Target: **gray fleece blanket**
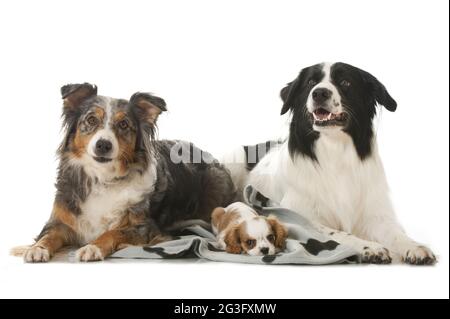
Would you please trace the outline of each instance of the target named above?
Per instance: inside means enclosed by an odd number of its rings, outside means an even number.
[[[174,239],[154,246],[137,247],[133,246],[122,249],[111,256],[113,258],[165,259],[182,258],[201,258],[212,261],[259,264],[301,264],[316,265],[346,263],[360,263],[360,258],[356,251],[333,240],[328,236],[317,229],[305,218],[299,214],[288,209],[280,208],[278,204],[265,197],[251,186],[247,186],[244,192],[245,201],[262,215],[273,215],[286,225],[289,233],[285,250],[275,255],[259,256],[254,256],[231,254],[217,248],[215,237],[211,230],[211,226],[203,221],[197,220],[188,221],[173,232]]]

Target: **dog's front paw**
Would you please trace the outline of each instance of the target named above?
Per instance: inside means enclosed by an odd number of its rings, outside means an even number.
[[[98,246],[91,244],[89,244],[77,250],[76,255],[76,260],[84,262],[93,261],[99,261],[104,259],[104,255],[103,254]]]
[[[406,263],[414,265],[430,265],[435,264],[437,260],[435,256],[432,251],[428,248],[424,246],[418,245],[409,248],[405,250],[405,251],[402,255],[402,260]]]
[[[29,263],[48,262],[50,259],[50,254],[48,250],[48,249],[38,246],[33,246],[29,248],[24,252],[24,261]]]
[[[390,264],[392,261],[389,250],[380,245],[374,244],[369,245],[371,246],[367,246],[363,247],[362,256],[362,262],[364,263],[379,264]]]

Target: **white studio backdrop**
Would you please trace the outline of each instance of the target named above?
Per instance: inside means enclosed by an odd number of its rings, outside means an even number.
[[[448,297],[449,187],[448,172],[449,100],[448,1],[442,1],[278,1],[48,1],[19,1],[0,2],[0,32],[1,160],[0,285],[0,297],[277,297]],[[400,106],[395,114],[384,111],[377,121],[379,144],[399,218],[412,237],[431,246],[441,260],[435,267],[418,268],[399,265],[380,267],[274,267],[188,262],[140,262],[81,265],[71,264],[25,265],[18,259],[7,255],[12,246],[30,243],[48,218],[53,201],[56,166],[55,151],[61,138],[60,127],[61,100],[58,89],[65,83],[88,82],[97,84],[101,95],[127,98],[137,91],[150,91],[166,99],[169,111],[160,117],[159,137],[190,140],[206,150],[217,154],[241,144],[260,142],[283,135],[288,118],[279,116],[281,105],[278,92],[288,82],[295,78],[300,69],[322,61],[343,61],[369,71],[382,81]],[[206,292],[198,283],[216,282]],[[96,282],[94,290],[87,282]],[[236,290],[238,282],[245,286]]]

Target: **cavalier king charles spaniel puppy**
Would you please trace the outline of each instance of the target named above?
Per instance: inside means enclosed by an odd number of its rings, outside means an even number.
[[[229,253],[238,254],[245,253],[253,256],[268,255],[272,255],[279,251],[284,250],[287,236],[287,231],[286,227],[282,225],[278,219],[273,216],[266,217],[260,215],[249,206],[241,202],[235,202],[226,207],[217,207],[212,213],[212,225],[213,231],[216,236],[220,249],[224,249]]]

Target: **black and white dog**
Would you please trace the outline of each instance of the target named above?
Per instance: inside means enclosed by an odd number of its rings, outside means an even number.
[[[251,184],[264,195],[279,202],[282,206],[303,213],[339,242],[350,245],[360,252],[365,262],[376,263],[391,263],[390,251],[399,254],[404,262],[415,264],[432,264],[437,260],[430,250],[409,238],[397,221],[389,196],[388,186],[378,150],[372,123],[379,103],[391,112],[396,110],[397,105],[382,83],[369,73],[345,63],[324,63],[304,68],[295,80],[282,89],[280,94],[284,103],[280,114],[291,112],[292,117],[288,139],[284,142],[273,144],[267,154],[261,158],[261,151],[254,147],[244,147],[223,161],[227,163],[239,161],[244,164],[228,164],[234,181],[241,189],[244,184]]]

